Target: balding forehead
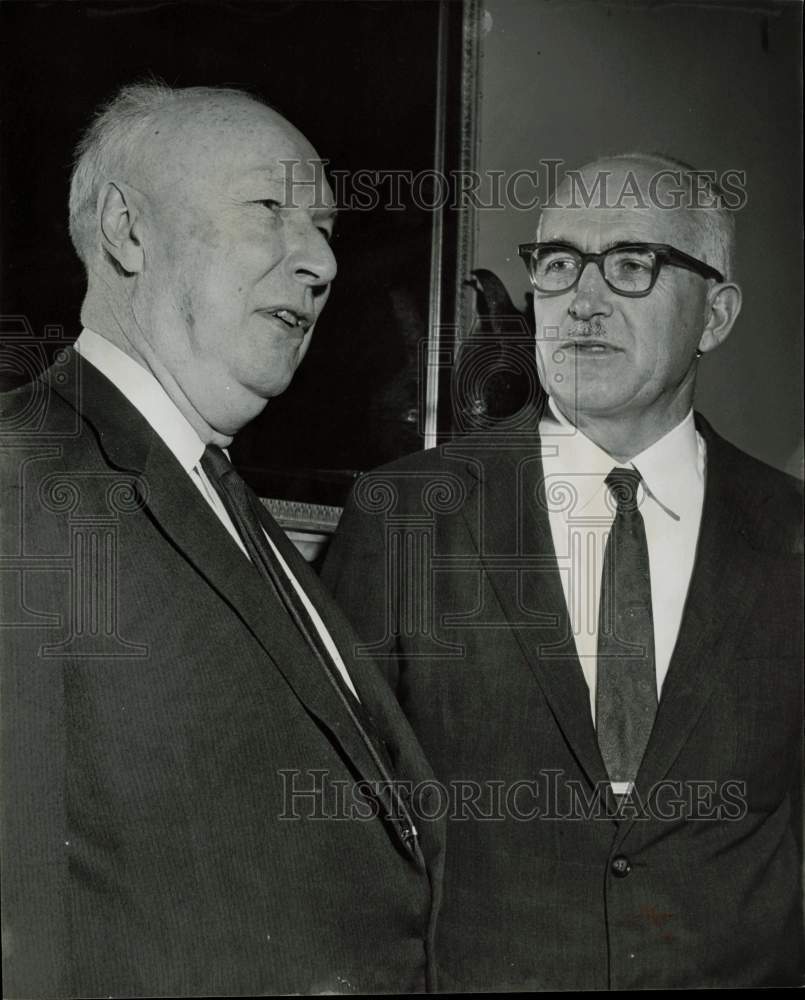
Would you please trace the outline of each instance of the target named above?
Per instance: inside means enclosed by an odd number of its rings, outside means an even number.
[[[686,206],[690,204],[689,198],[674,197],[674,193],[683,194],[687,181],[683,170],[672,165],[636,157],[604,159],[587,164],[575,170],[569,170],[557,189],[552,202],[562,206],[576,206],[627,208]]]
[[[316,159],[315,150],[301,133],[278,113],[255,100],[236,94],[213,98],[189,97],[157,112],[144,140],[139,159],[143,181],[158,185],[174,183],[192,174],[215,170],[242,169],[253,159],[255,168],[288,159]]]
[[[585,251],[594,252],[605,250],[617,244],[632,243],[657,243],[668,244],[696,256],[699,246],[699,233],[687,212],[664,213],[654,209],[623,210],[617,209],[550,208],[543,212],[538,229],[537,238],[542,241],[553,241],[567,243]]]
[[[299,145],[309,146],[308,142],[299,130],[274,109],[244,95],[234,94],[221,96],[207,101],[199,97],[186,109],[179,107],[178,112],[184,126],[191,136],[195,131],[203,135],[210,131],[227,131],[235,133],[252,134],[270,131]]]
[[[578,170],[568,172],[541,216],[538,230],[540,239],[560,237],[556,229],[584,227],[599,230],[603,236],[610,230],[626,238],[634,238],[646,242],[671,242],[674,238],[691,248],[698,242],[699,222],[694,211],[689,208],[690,200],[680,186],[680,171],[635,157],[615,160],[605,159],[586,165]]]
[[[207,143],[227,135],[234,137],[274,134],[278,142],[291,142],[301,146],[309,146],[307,140],[293,125],[272,109],[240,94],[221,98],[209,99],[189,97],[158,112],[151,132],[155,140],[162,137],[164,141],[193,142]]]

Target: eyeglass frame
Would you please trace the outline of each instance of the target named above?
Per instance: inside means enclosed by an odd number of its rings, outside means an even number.
[[[607,287],[617,294],[627,297],[645,297],[652,291],[664,265],[676,266],[696,273],[707,279],[714,279],[722,284],[725,279],[721,272],[702,261],[666,244],[630,242],[617,243],[598,253],[586,253],[571,244],[560,241],[542,241],[519,244],[518,254],[523,261],[533,286],[542,296],[552,296],[563,294],[576,288],[587,265],[591,261],[595,263]],[[624,291],[612,285],[604,271],[604,258],[610,253],[619,250],[636,250],[653,252],[655,258],[651,280],[648,287],[641,291]],[[542,290],[536,284],[531,272],[530,262],[535,251],[541,247],[554,247],[571,251],[580,258],[581,262],[576,279],[565,288],[553,290]]]

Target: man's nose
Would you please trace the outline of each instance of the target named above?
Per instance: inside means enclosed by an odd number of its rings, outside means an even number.
[[[612,311],[610,296],[610,290],[606,284],[599,268],[593,261],[589,261],[583,270],[575,289],[568,311],[573,318],[580,319],[588,319],[597,315],[611,315]]]
[[[310,286],[320,286],[329,284],[335,277],[337,270],[337,262],[326,235],[310,221],[296,224],[288,238],[289,248],[287,265],[297,280]]]

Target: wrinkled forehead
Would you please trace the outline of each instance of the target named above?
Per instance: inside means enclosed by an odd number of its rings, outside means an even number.
[[[632,165],[626,168],[605,163],[567,177],[557,189],[552,204],[543,211],[539,223],[538,235],[540,240],[567,241],[591,252],[601,250],[614,243],[627,241],[666,243],[695,255],[698,245],[698,227],[686,202],[671,187],[667,178],[656,172]]]
[[[273,199],[285,207],[335,212],[335,199],[325,173],[325,163],[312,152],[307,156],[302,150],[279,152],[267,149],[263,154],[256,155],[251,161],[244,157],[230,174],[232,188],[246,196],[250,194]]]
[[[538,238],[542,241],[568,242],[587,252],[597,252],[617,243],[631,242],[668,244],[695,256],[698,248],[697,230],[687,215],[683,211],[669,212],[653,209],[601,209],[581,207],[577,208],[549,208],[543,211],[538,228]]]
[[[272,109],[251,101],[234,100],[221,105],[198,108],[181,117],[174,114],[165,121],[159,133],[151,136],[143,160],[144,180],[150,190],[160,193],[170,190],[193,197],[207,191],[268,198],[298,206],[332,208],[333,196],[326,179],[323,162],[305,136]]]

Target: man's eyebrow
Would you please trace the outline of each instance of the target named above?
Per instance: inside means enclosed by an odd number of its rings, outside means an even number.
[[[285,191],[289,189],[290,179],[284,168],[268,166],[253,167],[244,173],[248,181],[256,178],[265,182],[282,186]],[[332,218],[334,226],[340,210],[335,203],[331,204],[322,201],[321,196],[324,186],[316,194],[313,205],[309,208],[321,217]],[[299,185],[304,188],[316,187],[318,182],[314,179],[310,181],[299,179],[294,182],[294,186]]]
[[[279,183],[299,185],[305,187],[310,187],[327,181],[326,173],[322,170],[314,172],[312,177],[302,176],[295,171],[293,167],[301,165],[302,161],[288,161],[288,163],[257,165],[244,170],[242,176],[248,179],[256,178]]]
[[[648,241],[643,238],[637,237],[632,237],[628,236],[619,236],[602,244],[600,252],[605,252],[608,250],[620,247],[639,245],[655,241]],[[539,242],[565,244],[575,248],[580,249],[574,239],[561,234]]]
[[[567,244],[574,247],[576,245],[574,240],[562,234],[558,234],[547,238],[543,236],[539,241],[545,243],[558,243]]]
[[[639,246],[655,241],[650,241],[636,237],[623,237],[610,241],[603,245],[602,250],[603,251],[620,247]]]

